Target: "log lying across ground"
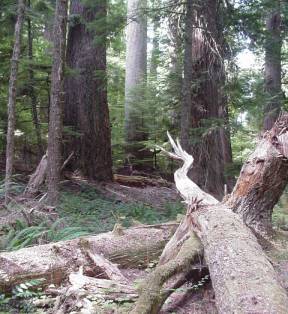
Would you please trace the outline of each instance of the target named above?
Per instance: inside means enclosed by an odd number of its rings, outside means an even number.
[[[221,314],[240,313],[283,314],[287,313],[288,305],[288,297],[286,292],[279,282],[275,271],[268,258],[259,244],[254,233],[260,232],[261,236],[266,236],[271,230],[271,219],[272,209],[279,199],[288,181],[288,149],[288,114],[281,115],[273,129],[265,134],[255,150],[243,167],[233,192],[226,202],[219,203],[210,195],[201,190],[197,185],[188,178],[187,174],[193,163],[193,157],[183,151],[179,142],[175,143],[169,135],[174,153],[167,153],[170,157],[184,161],[183,166],[175,172],[175,184],[188,206],[187,213],[174,235],[167,245],[154,272],[157,276],[150,275],[142,286],[142,291],[132,314],[156,314],[164,300],[153,296],[163,294],[162,285],[179,272],[179,267],[172,262],[184,263],[179,257],[182,247],[189,241],[190,233],[194,232],[202,242],[204,249],[204,254],[214,289],[217,308]],[[166,265],[170,265],[169,274],[159,271]],[[191,252],[197,252],[195,245],[190,245]],[[151,286],[156,288],[149,292]],[[189,256],[191,262],[194,256]]]
[[[152,226],[136,227],[87,237],[21,249],[13,252],[4,252],[0,254],[0,291],[8,290],[16,284],[24,282],[32,278],[46,278],[45,284],[59,284],[73,271],[78,270],[80,266],[84,266],[84,270],[89,274],[97,275],[97,268],[95,268],[95,260],[92,255],[100,255],[123,268],[132,267],[142,267],[159,257],[163,249],[175,230],[177,225],[173,223],[168,223]],[[98,272],[104,273],[100,266],[99,267]],[[101,261],[99,266],[104,265]]]

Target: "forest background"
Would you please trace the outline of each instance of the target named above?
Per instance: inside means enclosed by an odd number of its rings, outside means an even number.
[[[152,223],[170,219],[183,209],[178,203],[168,203],[163,212],[141,203],[120,205],[99,195],[87,182],[110,182],[113,174],[161,176],[171,182],[177,164],[161,155],[156,145],[167,147],[167,129],[174,136],[179,136],[183,147],[195,157],[195,164],[191,176],[199,186],[219,199],[231,191],[243,162],[256,145],[258,135],[270,129],[280,111],[288,108],[287,95],[287,5],[285,1],[179,1],[113,0],[109,1],[73,0],[69,6],[65,54],[61,61],[66,64],[62,81],[64,98],[59,102],[64,114],[58,115],[64,131],[50,141],[59,143],[60,151],[55,168],[59,175],[57,180],[48,172],[48,202],[53,208],[58,204],[58,213],[65,221],[68,237],[107,230],[120,219],[134,219]],[[25,4],[24,20],[22,25],[15,99],[16,119],[13,135],[15,142],[11,155],[15,156],[12,178],[8,176],[9,207],[22,207],[13,197],[25,189],[27,177],[38,165],[48,145],[49,122],[53,126],[54,120],[48,117],[54,103],[52,65],[55,52],[53,45],[55,30],[54,18],[56,1],[42,0],[28,0]],[[11,60],[13,50],[15,24],[19,14],[20,2],[3,0],[0,5],[1,34],[0,51],[0,142],[2,175],[5,175],[6,140],[9,120],[7,106]],[[19,237],[18,232],[28,227],[25,223],[8,234],[4,231],[3,247],[16,248],[43,241],[43,234],[51,227],[44,224],[39,230]],[[276,225],[287,228],[287,207],[284,196],[274,216]],[[82,178],[80,193],[65,189],[65,178]],[[56,190],[61,189],[60,194],[49,198],[49,181]],[[71,153],[62,178],[59,184],[61,166]],[[45,187],[41,187],[40,196],[45,192]],[[86,226],[93,215],[94,222]],[[4,197],[4,180],[1,192]],[[106,217],[107,207],[110,214]]]

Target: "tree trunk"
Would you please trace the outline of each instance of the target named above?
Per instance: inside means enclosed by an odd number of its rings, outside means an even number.
[[[37,142],[38,152],[38,157],[42,156],[44,151],[43,148],[41,134],[41,129],[38,116],[37,107],[37,99],[34,88],[35,81],[34,80],[34,72],[32,67],[33,59],[33,40],[32,29],[31,20],[28,14],[27,18],[28,36],[28,56],[30,63],[28,71],[29,81],[29,92],[31,100],[32,118],[35,130]],[[27,7],[30,11],[31,9],[31,5],[30,0],[28,0]]]
[[[188,206],[187,213],[177,230],[164,249],[159,264],[154,272],[158,274],[164,265],[173,265],[173,261],[178,261],[177,264],[183,264],[185,257],[179,259],[179,254],[190,238],[190,233],[194,231],[201,240],[204,248],[204,255],[209,271],[215,293],[216,305],[220,313],[286,313],[288,306],[288,296],[281,284],[271,263],[259,244],[251,229],[245,225],[245,220],[257,231],[262,231],[263,219],[271,214],[271,210],[278,200],[288,181],[288,166],[287,162],[288,152],[288,113],[284,113],[279,119],[271,131],[266,133],[254,152],[243,167],[240,176],[232,194],[226,203],[218,203],[216,199],[203,191],[192,181],[188,178],[187,174],[193,163],[194,159],[182,149],[179,142],[176,143],[170,138],[174,153],[167,153],[173,158],[183,160],[183,166],[175,172],[175,184]],[[133,314],[156,313],[159,305],[163,303],[163,298],[155,299],[155,292],[159,292],[164,282],[183,270],[174,268],[168,274],[148,277],[155,282],[146,281]],[[190,251],[195,250],[197,244],[190,244]],[[255,223],[255,216],[260,219],[260,223]],[[146,290],[150,287],[154,287],[153,291]],[[194,256],[190,256],[188,260],[192,261]]]
[[[223,60],[224,56],[223,48],[224,42],[223,33],[221,23],[221,6],[218,1],[206,0],[201,2],[197,0],[192,9],[192,18],[189,17],[190,24],[189,29],[192,33],[192,42],[191,47],[185,55],[184,64],[184,81],[183,85],[184,89],[183,96],[181,130],[181,140],[185,149],[192,153],[195,160],[191,179],[206,191],[212,194],[219,199],[222,199],[225,189],[225,184],[231,191],[233,184],[231,178],[226,179],[225,172],[225,166],[232,162],[232,155],[228,125],[227,102],[223,91],[225,82],[224,64]],[[187,80],[185,83],[185,76]]]
[[[226,204],[235,212],[239,214],[247,225],[252,228],[257,232],[263,234],[271,234],[272,230],[272,218],[273,208],[277,203],[285,188],[288,182],[288,134],[286,129],[288,125],[288,113],[283,113],[270,131],[264,134],[262,139],[257,146],[254,152],[248,158],[243,166],[239,177],[233,191]]]
[[[64,124],[67,129],[64,146],[64,153],[66,157],[74,150],[74,157],[70,163],[72,170],[80,170],[84,176],[93,179],[107,181],[112,180],[111,132],[110,127],[107,97],[106,60],[106,27],[105,29],[107,4],[106,3],[88,6],[84,6],[79,0],[71,0],[70,15],[75,19],[69,29],[67,49],[67,65],[73,72],[68,75],[65,80],[65,99]],[[96,28],[91,24],[97,22]]]
[[[9,200],[9,195],[12,176],[13,171],[14,153],[14,138],[15,124],[16,90],[18,67],[20,55],[21,33],[24,20],[25,6],[25,0],[18,0],[18,6],[17,19],[15,27],[15,39],[12,57],[11,62],[11,70],[10,75],[9,86],[8,113],[7,141],[6,150],[6,162],[5,185],[5,203],[8,204]]]
[[[51,98],[49,118],[48,149],[48,160],[47,158],[48,165],[47,169],[48,169],[47,175],[48,189],[47,200],[49,204],[53,206],[57,204],[59,193],[60,170],[62,157],[61,151],[62,131],[62,114],[63,98],[64,94],[63,91],[64,71],[65,59],[66,39],[67,17],[68,0],[57,0],[53,32],[54,36],[53,59],[51,79]]]
[[[102,255],[107,259],[123,268],[132,267],[136,268],[148,264],[160,255],[163,248],[175,230],[175,224],[164,224],[162,225],[137,227],[115,231],[88,237],[72,240],[26,248],[13,252],[4,252],[0,254],[0,290],[2,291],[11,289],[15,285],[33,278],[46,278],[45,285],[49,285],[50,283],[59,284],[73,271],[78,270],[79,266],[84,266],[84,270],[88,274],[92,272],[93,261],[87,254],[87,246],[90,253]]]
[[[264,130],[270,130],[277,118],[280,111],[281,105],[283,98],[281,87],[281,49],[282,45],[281,26],[281,15],[280,0],[273,0],[272,3],[273,8],[269,10],[269,12],[266,21],[266,32],[265,55],[265,90],[267,94],[267,102],[265,106],[264,115]]]
[[[144,145],[140,142],[147,139],[147,131],[145,130],[143,102],[141,107],[141,101],[143,101],[144,91],[147,73],[147,18],[144,11],[147,5],[147,0],[128,0],[127,23],[127,28],[126,32],[127,36],[126,53],[125,95],[125,131],[126,151],[127,155],[131,155],[135,159],[135,163],[139,163],[140,160],[150,156],[145,156],[146,151],[142,149]]]

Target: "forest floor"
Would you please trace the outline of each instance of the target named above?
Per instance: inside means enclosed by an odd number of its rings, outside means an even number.
[[[26,180],[19,176],[13,185],[14,197],[8,208],[2,207],[0,221],[0,250],[5,251],[17,250],[24,247],[63,240],[67,240],[82,236],[111,231],[116,223],[126,227],[142,224],[157,224],[179,219],[185,210],[180,198],[173,185],[165,186],[130,186],[117,183],[101,184],[86,181],[80,178],[70,180],[66,180],[61,183],[61,196],[60,203],[57,209],[47,207],[41,210],[41,215],[37,215],[37,205],[40,197],[33,199],[22,198],[20,194],[24,191]],[[189,283],[171,295],[160,313],[181,313],[210,314],[217,313],[214,303],[213,291],[208,280],[200,285]],[[287,232],[288,228],[288,199],[286,193],[277,206],[273,218],[274,227],[278,232],[274,242],[278,249],[276,253],[271,251],[271,259],[275,253],[279,262],[278,267],[286,268],[281,273],[288,276],[287,262],[288,258]],[[48,313],[50,308],[39,310],[32,304],[37,299],[47,299],[44,292],[40,291],[37,295],[24,296],[15,290],[10,296],[0,295],[0,313],[9,313],[11,306],[15,308],[15,299],[21,306],[21,313]],[[100,304],[97,313],[128,313],[132,304],[128,302],[116,303],[112,301]],[[131,269],[124,273],[133,285],[152,271],[154,264],[143,270]],[[0,186],[0,196],[3,200],[3,185]],[[6,308],[8,303],[9,311],[1,311],[1,307]],[[283,278],[283,282],[288,282],[288,278]],[[27,212],[32,215],[27,217]]]

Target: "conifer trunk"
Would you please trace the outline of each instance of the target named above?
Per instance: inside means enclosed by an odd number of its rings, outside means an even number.
[[[6,164],[5,187],[5,203],[8,204],[9,200],[9,195],[12,175],[13,173],[14,151],[14,136],[16,115],[15,111],[16,103],[16,89],[18,69],[19,62],[20,56],[21,34],[22,29],[24,20],[25,8],[25,0],[18,0],[18,6],[17,19],[15,27],[15,39],[12,57],[11,62],[11,68],[9,84],[8,114],[7,140],[6,151]]]
[[[145,158],[145,151],[141,142],[142,141],[147,139],[147,130],[145,130],[144,117],[143,115],[144,111],[141,107],[141,101],[143,101],[144,91],[147,73],[147,18],[145,15],[145,11],[147,4],[147,0],[128,0],[127,25],[126,65],[125,84],[125,131],[126,151],[127,155],[132,156],[134,159],[139,160]]]
[[[60,170],[62,157],[61,151],[62,131],[62,119],[63,93],[63,88],[64,72],[65,60],[66,38],[67,16],[68,0],[57,0],[53,32],[54,37],[53,40],[54,45],[53,50],[53,59],[51,79],[51,99],[49,117],[48,149],[48,155],[47,164],[48,162],[47,175],[48,188],[47,199],[48,203],[53,206],[57,204],[59,193]]]
[[[68,157],[73,150],[75,155],[69,164],[72,170],[80,170],[83,175],[94,180],[107,181],[112,180],[111,132],[110,126],[107,93],[106,64],[106,29],[102,27],[106,22],[106,15],[107,5],[105,1],[98,5],[93,4],[85,6],[78,0],[71,0],[70,15],[77,18],[69,28],[67,48],[67,64],[72,73],[67,76],[65,80],[64,126],[68,128],[65,136],[64,151],[65,157]],[[91,26],[96,21],[97,26]]]
[[[184,148],[194,155],[195,162],[191,178],[203,189],[212,194],[219,199],[222,199],[226,184],[228,191],[232,189],[233,181],[225,176],[225,167],[232,162],[232,155],[228,122],[227,102],[224,92],[225,79],[224,58],[224,41],[221,22],[221,5],[218,1],[210,0],[200,1],[196,0],[192,7],[187,7],[187,16],[189,13],[189,18],[186,23],[188,28],[185,32],[185,36],[191,41],[188,43],[186,38],[184,62],[184,73],[181,130],[181,138]],[[192,38],[188,37],[191,33]],[[191,48],[187,47],[191,44]]]

